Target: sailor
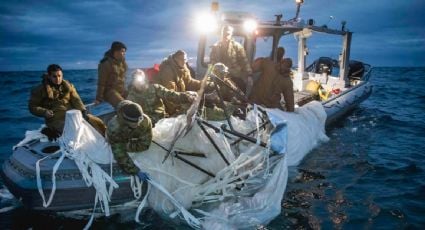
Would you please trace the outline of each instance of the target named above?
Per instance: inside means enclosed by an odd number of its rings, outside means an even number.
[[[276,57],[277,55],[277,61],[280,62],[283,58],[285,54],[285,48],[280,46],[280,47],[277,48]]]
[[[149,82],[142,70],[137,69],[133,75],[131,83],[129,87],[129,94],[127,99],[137,103],[143,108],[145,114],[151,118],[153,125],[162,118],[169,117],[165,110],[164,101],[173,102],[171,103],[180,104],[191,103],[196,99],[197,93],[192,91],[182,92],[178,92],[168,89],[161,85],[157,84],[153,84]]]
[[[66,111],[73,109],[80,110],[85,120],[87,120],[100,134],[104,135],[106,128],[102,120],[88,113],[74,86],[68,81],[63,79],[63,75],[62,68],[56,64],[50,64],[47,69],[47,74],[44,74],[41,84],[32,89],[28,105],[30,111],[34,116],[44,117],[45,121],[47,127],[40,131],[47,136],[50,140],[58,138],[62,133],[64,127]]]
[[[229,75],[229,70],[227,66],[222,63],[217,63],[213,66],[212,73],[213,75],[219,79],[214,79],[214,83],[217,84],[221,95],[225,101],[232,101],[239,102],[244,99],[245,95],[236,85],[230,78]]]
[[[230,77],[236,84],[241,90],[245,92],[250,90],[253,84],[252,71],[250,64],[247,58],[245,50],[243,46],[232,38],[233,34],[233,27],[228,25],[224,25],[221,31],[221,40],[214,44],[211,51],[210,56],[210,60],[211,64],[214,64],[220,62],[226,65],[229,69]]]
[[[246,102],[245,95],[235,84],[228,76],[229,74],[228,68],[222,63],[217,63],[213,66],[210,77],[216,86],[217,86],[216,90],[212,92],[205,95],[205,102],[206,110],[205,112],[208,120],[222,120],[226,119],[225,111],[227,114],[227,116],[234,115],[238,115],[238,116],[243,114],[242,109],[245,109],[246,105],[244,102]]]
[[[285,101],[285,105],[286,111],[290,112],[294,112],[294,100],[293,83],[289,75],[282,76],[284,75],[279,74],[278,69],[276,65],[271,59],[267,58],[259,58],[254,61],[253,67],[254,72],[261,72],[260,80],[258,79],[249,98],[251,102],[270,108],[282,108],[280,101],[282,93]]]
[[[192,91],[196,91],[200,89],[201,83],[200,81],[192,78],[189,70],[186,65],[187,59],[186,53],[182,50],[178,50],[167,58],[161,63],[159,72],[154,79],[154,83],[159,84],[170,90],[178,92]],[[164,102],[166,107],[166,111],[170,116],[174,116],[186,112],[188,107],[185,107],[180,104],[174,103],[165,99]]]
[[[279,72],[282,76],[287,77],[292,77],[292,73],[291,70],[293,63],[291,58],[283,58],[279,64]]]
[[[277,65],[278,71],[281,75],[285,76],[289,76],[291,75],[291,71],[290,70],[292,66],[292,59],[288,58],[284,58],[285,53],[285,49],[282,47],[278,47],[277,52]]]
[[[115,116],[109,121],[107,131],[107,138],[110,144],[115,159],[122,170],[129,174],[134,175],[139,174],[140,171],[129,156],[127,152],[140,152],[148,149],[152,140],[152,124],[150,118],[144,114],[142,108],[136,103],[127,100],[123,100],[117,105],[116,110],[117,112]]]
[[[112,44],[110,49],[106,53],[105,51],[104,57],[100,62],[98,66],[98,81],[96,97],[94,103],[98,104],[105,101],[116,107],[118,103],[124,99],[126,95],[124,83],[125,81],[125,74],[128,68],[127,64],[125,60],[125,55],[127,48],[123,43],[115,40]]]

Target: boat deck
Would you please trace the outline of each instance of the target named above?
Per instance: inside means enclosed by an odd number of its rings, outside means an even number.
[[[307,103],[312,101],[316,99],[314,97],[310,92],[304,91],[296,91],[298,92],[294,92],[294,102],[299,106],[303,106],[301,105],[307,104]]]

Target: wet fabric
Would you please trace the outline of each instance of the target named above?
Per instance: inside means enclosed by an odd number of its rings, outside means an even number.
[[[281,202],[286,186],[288,175],[288,165],[295,165],[315,146],[326,139],[324,128],[326,117],[323,107],[319,102],[306,105],[292,113],[284,112],[278,109],[266,109],[267,113],[272,113],[276,124],[283,122],[287,124],[275,130],[276,137],[282,137],[282,133],[288,133],[288,142],[282,139],[282,146],[275,150],[285,152],[281,154],[272,153],[269,149],[270,145],[263,147],[257,144],[245,141],[235,145],[230,144],[235,140],[229,140],[223,132],[218,132],[206,126],[206,130],[221,151],[223,156],[231,164],[227,165],[198,124],[194,124],[190,132],[175,143],[174,150],[190,153],[203,153],[205,157],[193,157],[173,152],[164,163],[164,158],[167,153],[161,146],[168,147],[181,126],[185,126],[187,119],[184,115],[174,118],[170,118],[159,121],[154,129],[154,141],[158,144],[152,144],[143,154],[131,153],[130,155],[141,170],[148,173],[155,182],[161,185],[163,189],[173,196],[176,201],[170,202],[169,198],[155,188],[148,194],[148,206],[152,208],[162,216],[178,221],[185,220],[173,202],[177,201],[182,206],[198,216],[204,229],[221,229],[254,228],[259,225],[264,225],[276,217],[281,211]],[[247,116],[245,121],[231,116],[232,125],[238,132],[247,133],[253,130],[259,130],[253,137],[268,144],[272,128],[259,129],[258,124],[262,114],[253,110]],[[182,159],[188,160],[197,166],[213,174],[213,177],[187,164]],[[209,122],[219,128],[227,122]],[[290,135],[293,131],[298,135]]]

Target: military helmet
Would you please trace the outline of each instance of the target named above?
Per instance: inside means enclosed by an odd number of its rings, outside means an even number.
[[[111,45],[111,49],[113,52],[116,51],[123,49],[127,50],[127,48],[124,43],[123,43],[119,41],[114,41]]]
[[[133,123],[138,123],[142,121],[143,119],[143,112],[142,107],[138,104],[128,100],[123,100],[118,104],[117,109],[118,116],[122,118],[124,122]]]
[[[228,68],[227,66],[222,63],[217,63],[213,66],[212,73],[221,79],[225,79],[223,78],[229,73]]]

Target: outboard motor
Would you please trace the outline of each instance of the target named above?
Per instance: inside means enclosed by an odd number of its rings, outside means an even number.
[[[324,73],[328,75],[330,75],[332,72],[333,63],[331,58],[327,57],[320,57],[316,62],[315,67],[316,65],[316,69],[315,72],[320,74]]]
[[[363,63],[359,61],[351,60],[350,59],[349,65],[349,69],[348,78],[351,80],[360,80],[363,76],[365,71],[365,67]]]

